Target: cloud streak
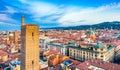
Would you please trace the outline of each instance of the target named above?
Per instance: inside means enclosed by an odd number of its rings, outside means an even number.
[[[117,9],[120,9],[120,3],[116,4],[115,3],[113,4],[108,5],[97,7],[98,8],[94,8],[90,7],[92,8],[81,9],[80,11],[70,12],[72,13],[67,13],[59,19],[58,18],[58,23],[62,26],[73,26],[76,25],[74,26],[79,25],[94,24],[103,22],[108,21],[120,21],[120,15],[119,17],[120,13],[119,14],[120,10]],[[86,20],[82,22],[79,21],[82,20]]]
[[[6,6],[6,10],[0,11],[0,13],[6,13],[13,14],[17,12],[18,11],[13,8],[9,6]]]
[[[9,6],[6,6],[6,9],[8,9],[2,12],[6,12],[11,14],[10,15],[0,14],[1,17],[1,15],[4,17],[0,18],[0,21],[4,21],[15,22],[15,20],[10,17],[12,13],[13,14],[16,13],[28,15],[29,19],[35,22],[33,23],[39,23],[42,27],[42,23],[43,24],[47,26],[47,24],[57,24],[59,26],[71,26],[84,25],[91,24],[89,25],[99,23],[107,21],[120,21],[120,15],[119,17],[120,13],[119,14],[120,10],[120,3],[112,3],[107,5],[103,5],[96,7],[92,6],[94,7],[84,7],[72,5],[68,5],[60,4],[60,5],[53,3],[46,2],[35,0],[36,1],[19,0],[20,4],[23,4],[24,6],[23,5],[20,11],[19,11]]]
[[[4,22],[0,22],[1,27],[2,26],[7,26],[5,25],[10,26],[16,26],[14,27],[19,26],[21,25],[9,23]]]
[[[31,18],[32,17],[34,21],[44,23],[56,23],[61,26],[74,26],[79,25],[94,24],[103,22],[108,21],[119,21],[120,19],[120,15],[119,17],[120,13],[119,14],[120,10],[117,9],[120,9],[120,3],[112,3],[108,5],[105,5],[97,7],[91,7],[83,8],[75,6],[70,6],[58,5],[42,2],[38,2],[34,1],[36,2],[23,2],[29,5],[30,6],[26,8],[28,8],[27,10],[32,14]]]
[[[0,14],[0,21],[11,22],[17,22],[17,21],[13,19],[6,14]]]
[[[57,19],[62,15],[64,11],[60,9],[60,6],[57,6],[52,4],[41,2],[33,2],[35,3],[30,4],[32,3],[29,3],[30,6],[28,8],[28,12],[29,10],[31,15],[32,13],[32,17],[35,21],[45,23],[57,23],[55,19]]]

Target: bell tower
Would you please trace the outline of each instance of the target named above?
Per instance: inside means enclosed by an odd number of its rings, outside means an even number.
[[[21,63],[21,70],[40,70],[39,67],[39,26],[38,26],[34,24],[26,24],[25,26],[25,22],[23,21],[25,21],[23,16],[22,15],[22,19],[21,34],[21,53],[20,57]]]

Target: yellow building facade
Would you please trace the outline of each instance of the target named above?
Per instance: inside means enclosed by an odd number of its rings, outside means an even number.
[[[4,62],[8,60],[8,53],[0,50],[0,61],[1,59],[3,63]]]
[[[78,47],[70,46],[69,49],[69,57],[82,61],[84,61],[90,59],[96,58],[101,59],[104,61],[109,61],[107,62],[112,61],[113,61],[114,57],[114,47],[110,46],[112,47],[108,47],[100,44],[103,44],[101,43],[96,43],[98,44],[92,47],[82,48],[84,47]]]

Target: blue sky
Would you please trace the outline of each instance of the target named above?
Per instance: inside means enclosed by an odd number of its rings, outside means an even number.
[[[0,0],[0,31],[7,30],[19,30],[21,25],[21,16],[24,15],[26,20],[26,24],[29,23],[31,23],[39,25],[41,27],[50,27],[67,26],[71,26],[84,25],[89,24],[87,25],[95,24],[108,21],[110,22],[113,21],[120,21],[120,1],[118,0]]]

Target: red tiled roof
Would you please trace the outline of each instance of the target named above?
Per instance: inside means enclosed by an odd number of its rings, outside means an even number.
[[[0,50],[0,56],[4,56],[8,55],[8,53],[4,51]]]
[[[39,70],[48,70],[48,67],[44,68]]]
[[[52,54],[56,54],[60,52],[56,50],[48,50],[44,53],[48,54],[48,55]],[[48,53],[46,53],[46,52],[47,52]]]
[[[69,66],[67,67],[70,68],[70,69],[74,67],[75,67],[80,64],[83,62],[81,62],[76,60],[70,59],[72,62],[73,63]]]
[[[101,68],[102,68],[106,70],[119,70],[120,69],[120,65],[108,62],[103,61],[99,59],[92,59],[87,61],[86,61],[82,63],[77,66],[78,69],[89,69],[87,68],[91,65]]]
[[[24,24],[26,25],[22,25],[25,26],[38,26],[35,24]]]

